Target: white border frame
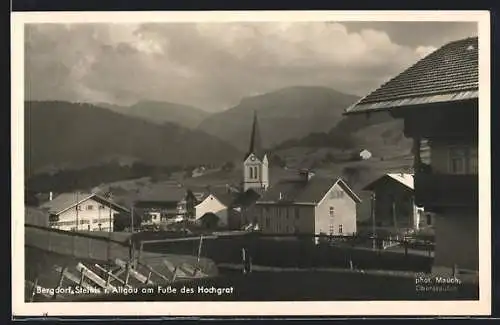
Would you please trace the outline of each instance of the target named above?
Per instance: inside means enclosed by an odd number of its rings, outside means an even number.
[[[16,12],[11,14],[11,64],[12,106],[11,110],[12,178],[12,305],[13,316],[61,316],[65,315],[94,316],[116,316],[139,315],[160,316],[247,315],[271,316],[282,315],[293,316],[306,315],[329,316],[342,315],[346,316],[363,315],[441,315],[446,316],[487,315],[491,314],[491,240],[490,111],[490,17],[488,11],[304,11],[198,12],[158,12]],[[479,133],[479,154],[481,165],[479,176],[479,195],[480,199],[479,214],[479,241],[480,301],[369,301],[349,302],[345,301],[299,302],[131,302],[63,303],[24,303],[24,164],[24,23],[89,23],[196,22],[264,21],[465,21],[478,23],[479,47],[479,72],[480,92],[479,105],[481,109]]]

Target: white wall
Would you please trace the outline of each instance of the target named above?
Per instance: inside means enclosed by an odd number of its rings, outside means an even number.
[[[330,234],[330,226],[333,225],[333,235],[349,235],[357,233],[356,222],[356,203],[340,185],[336,184],[317,205],[315,209],[315,234],[318,235],[322,232],[328,235]],[[330,217],[330,207],[334,207],[334,214],[333,218]],[[340,233],[340,226],[342,226],[342,233]]]
[[[227,226],[228,222],[228,214],[227,207],[223,204],[213,195],[209,195],[209,196],[195,207],[195,211],[196,221],[200,218],[206,213],[210,212],[216,214],[219,218],[219,226]]]
[[[99,221],[101,224],[101,231],[113,231],[113,226],[114,214],[119,212],[116,210],[111,208],[111,222],[110,219],[110,210],[109,206],[105,206],[98,202],[92,199],[89,199],[80,203],[78,212],[77,214],[76,207],[74,207],[60,214],[57,229],[69,231],[76,227],[76,220],[78,216],[78,226],[77,230],[82,231],[99,231]],[[87,207],[93,207],[90,209]]]
[[[265,157],[263,162],[254,155],[252,153],[245,161],[243,164],[243,171],[244,189],[245,191],[250,188],[260,188],[263,186],[267,188],[269,181],[269,176],[268,167],[267,156]],[[250,171],[251,168],[256,168],[256,175],[252,175]]]

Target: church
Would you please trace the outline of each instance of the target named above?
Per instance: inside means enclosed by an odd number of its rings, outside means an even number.
[[[290,178],[280,180],[274,184],[270,184],[269,177],[269,162],[267,153],[262,149],[259,126],[256,113],[254,113],[249,148],[243,160],[243,173],[242,190],[234,201],[232,210],[233,214],[232,228],[258,231],[271,234],[308,234],[336,236],[352,235],[356,233],[357,206],[361,201],[344,180],[340,178],[325,178],[317,176],[309,170],[299,170]]]
[[[252,126],[249,149],[244,158],[243,163],[243,191],[245,192],[250,189],[254,190],[258,193],[261,193],[269,188],[269,164],[267,155],[263,149],[261,144],[261,140],[258,125],[257,115],[255,112]]]

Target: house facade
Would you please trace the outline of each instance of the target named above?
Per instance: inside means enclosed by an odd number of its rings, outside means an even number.
[[[487,218],[491,216],[479,215],[478,186],[478,116],[479,112],[478,97],[478,37],[472,37],[447,44],[429,55],[358,102],[347,110],[346,114],[371,114],[377,111],[387,111],[395,118],[403,119],[405,136],[413,139],[415,200],[417,205],[434,214],[435,242],[434,272],[447,273],[457,271],[478,271],[479,257],[479,218]],[[430,147],[430,161],[427,165],[422,160],[420,147],[425,139]]]
[[[416,205],[414,189],[414,175],[406,173],[388,173],[378,178],[363,188],[363,190],[368,191],[372,193],[373,220],[371,220],[376,229],[382,230],[386,233],[397,235],[404,235],[423,228],[432,226],[432,219],[425,214],[424,210]]]
[[[144,226],[155,225],[159,225],[176,219],[184,218],[188,213],[188,207],[191,206],[191,212],[193,204],[189,205],[187,202],[196,200],[192,197],[188,200],[188,194],[185,188],[178,184],[155,184],[155,185],[140,192],[134,203],[134,207],[142,216],[142,220],[141,224]]]
[[[113,231],[114,220],[117,215],[121,213],[130,214],[129,210],[103,197],[94,193],[64,193],[57,196],[51,200],[41,205],[39,209],[49,214],[49,226],[56,229],[68,231]]]
[[[217,189],[206,187],[185,187],[181,185],[165,185],[159,184],[145,191],[134,204],[135,207],[141,210],[143,217],[142,225],[159,225],[186,220],[195,222],[208,213],[213,213],[219,218],[218,227],[228,227],[228,207],[230,204],[230,194],[226,188],[222,189]]]
[[[218,227],[228,227],[228,206],[222,202],[215,194],[211,193],[207,193],[200,201],[198,201],[194,208],[195,210],[195,220],[200,220],[205,214],[210,213],[215,214],[218,218]]]
[[[280,182],[265,192],[261,198],[257,200],[254,211],[253,222],[258,223],[260,231],[264,233],[285,234],[301,234],[335,236],[352,235],[356,233],[356,209],[360,199],[342,179],[329,179],[313,176],[308,172],[301,172],[298,179],[286,180]]]

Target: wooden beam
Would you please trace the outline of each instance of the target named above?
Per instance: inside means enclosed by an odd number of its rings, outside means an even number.
[[[64,270],[59,266],[55,266],[54,269],[58,272],[62,272],[64,275],[64,277],[73,282],[90,291],[95,289],[92,286],[84,281],[82,281],[80,280],[82,279],[77,276],[66,270]]]
[[[116,259],[115,263],[120,266],[125,267],[126,267],[129,269],[128,271],[130,275],[131,275],[140,282],[142,283],[149,284],[155,284],[145,276],[140,273],[137,271],[131,268],[130,267],[126,262],[119,259]]]
[[[167,282],[171,281],[165,276],[148,265],[140,262],[138,262],[138,264],[148,269],[148,271],[149,271],[162,279]]]
[[[109,271],[107,270],[103,267],[98,264],[95,264],[95,267],[99,269],[109,275],[109,277],[116,281],[117,281],[121,284],[127,286],[125,287],[131,288],[131,286],[129,285],[125,285],[125,283],[120,277],[119,279],[119,275],[124,273],[125,271],[123,268],[118,271],[117,274],[114,274],[110,269]],[[110,280],[108,284],[112,283],[111,282]]]

